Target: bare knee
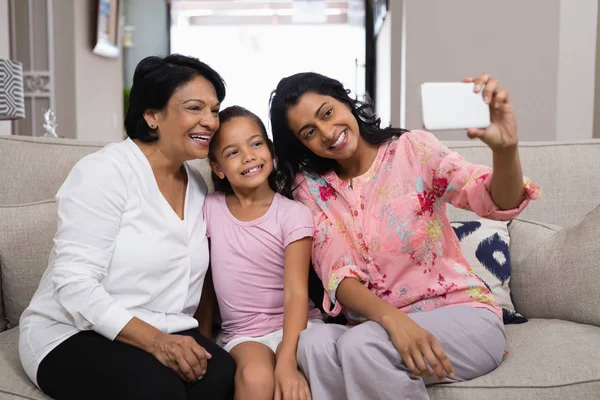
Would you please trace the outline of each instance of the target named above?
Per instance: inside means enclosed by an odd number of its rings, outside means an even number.
[[[235,395],[236,399],[253,400],[270,400],[273,398],[274,390],[274,371],[270,365],[260,365],[249,363],[237,369],[235,379]]]

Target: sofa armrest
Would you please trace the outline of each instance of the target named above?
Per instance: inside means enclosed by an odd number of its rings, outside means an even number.
[[[585,324],[600,326],[600,269],[600,206],[599,205],[580,221],[553,234],[539,244],[523,248],[512,260],[511,291],[516,309],[528,318],[548,318],[562,319]],[[516,243],[527,238],[514,238]]]

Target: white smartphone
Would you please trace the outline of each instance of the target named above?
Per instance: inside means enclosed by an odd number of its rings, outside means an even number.
[[[490,124],[490,106],[483,101],[483,90],[478,93],[474,93],[474,83],[450,82],[429,82],[421,84],[421,106],[423,126],[428,130],[442,130],[476,128],[487,128]]]

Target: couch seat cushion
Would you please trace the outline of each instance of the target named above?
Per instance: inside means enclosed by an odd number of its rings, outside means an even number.
[[[0,398],[7,400],[27,399],[44,400],[52,399],[43,394],[27,377],[21,366],[18,353],[18,346],[19,330],[16,328],[0,333]]]
[[[600,327],[557,320],[531,319],[527,323],[506,326],[509,354],[498,369],[489,374],[471,381],[449,385],[439,385],[429,388],[431,400],[519,400],[523,399],[534,400],[562,400],[567,398],[573,400],[600,399]]]
[[[28,306],[33,295],[37,289],[41,278],[47,267],[48,259],[57,226],[57,209],[56,202],[50,201],[12,206],[0,206],[0,260],[2,280],[2,293],[5,313],[9,323],[9,328],[16,326],[23,311]]]

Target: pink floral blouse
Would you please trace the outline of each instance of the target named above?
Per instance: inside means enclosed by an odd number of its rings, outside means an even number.
[[[489,290],[473,273],[462,253],[459,243],[446,215],[446,203],[475,212],[478,216],[499,220],[509,220],[517,216],[531,200],[539,198],[540,188],[524,178],[524,200],[517,209],[503,211],[498,209],[490,195],[491,171],[489,167],[470,164],[455,152],[450,151],[428,132],[415,130],[380,146],[375,160],[366,173],[351,180],[342,180],[333,172],[320,176],[298,174],[295,197],[311,209],[315,224],[312,259],[316,271],[326,288],[322,307],[332,316],[338,315],[343,308],[336,300],[336,289],[345,277],[356,278],[378,296],[406,313],[428,311],[442,306],[461,305],[487,308],[502,318],[502,313]],[[346,315],[351,323],[362,322],[362,317],[344,309]]]

